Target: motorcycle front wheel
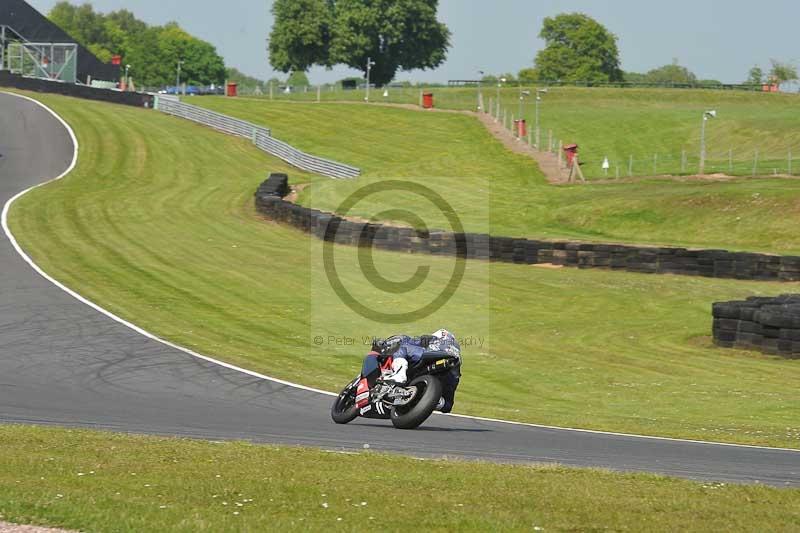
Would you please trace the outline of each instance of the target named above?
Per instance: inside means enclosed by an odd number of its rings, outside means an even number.
[[[355,419],[358,415],[358,408],[355,401],[354,387],[348,385],[337,397],[331,408],[331,417],[334,422],[338,424],[346,424]]]
[[[424,422],[433,412],[438,402],[442,395],[442,386],[440,381],[436,377],[429,375],[423,375],[412,380],[408,387],[417,387],[417,392],[414,399],[407,405],[393,407],[390,418],[394,426],[399,429],[414,429]]]

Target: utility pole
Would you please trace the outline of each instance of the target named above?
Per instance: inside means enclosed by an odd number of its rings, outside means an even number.
[[[547,93],[547,88],[542,89],[536,89],[535,108],[535,131],[536,149],[539,150],[540,148],[540,136],[539,113],[539,104],[542,99],[541,95]]]
[[[478,86],[478,97],[477,110],[480,112],[484,106],[483,107],[482,84],[482,79],[485,72],[481,70],[477,70],[480,77],[477,84]]]
[[[178,88],[180,85],[181,69],[183,62],[183,60],[178,60],[177,65],[176,87],[176,93],[177,95]]]
[[[711,110],[703,112],[703,118],[701,128],[701,138],[700,155],[699,174],[702,175],[705,173],[706,147],[705,137],[706,123],[709,118],[715,118],[717,114],[715,110]]]
[[[376,64],[370,59],[372,58],[368,56],[366,66],[366,92],[365,101],[369,103],[370,87],[370,82],[371,68]]]

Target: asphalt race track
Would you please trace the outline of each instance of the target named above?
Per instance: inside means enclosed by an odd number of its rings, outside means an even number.
[[[17,254],[6,235],[0,231],[0,422],[49,424],[212,439],[234,439],[319,446],[330,450],[361,450],[367,443],[372,450],[410,453],[419,456],[445,456],[515,462],[557,462],[565,465],[603,467],[619,470],[648,471],[698,479],[800,486],[800,451],[733,446],[516,425],[436,415],[416,431],[396,431],[389,422],[358,420],[346,426],[336,426],[329,418],[330,397],[253,376],[203,360],[146,337],[87,306],[39,275]],[[67,131],[56,118],[35,103],[0,92],[0,207],[20,191],[60,175],[71,163],[74,148]]]

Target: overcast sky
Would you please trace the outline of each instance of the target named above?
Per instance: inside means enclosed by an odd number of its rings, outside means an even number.
[[[618,36],[623,70],[643,72],[676,59],[700,77],[734,83],[744,81],[750,67],[757,63],[766,69],[770,58],[800,63],[800,41],[796,35],[800,18],[800,0],[765,0],[761,2],[745,2],[741,0],[673,0],[669,1],[635,0],[440,0],[439,18],[448,25],[453,34],[448,60],[435,71],[398,73],[399,80],[444,81],[451,79],[475,79],[478,70],[494,73],[516,72],[521,68],[531,66],[535,53],[544,45],[537,37],[544,17],[564,12],[581,11],[593,16]],[[159,24],[174,20],[191,33],[214,44],[227,63],[249,74],[266,79],[274,75],[265,52],[266,41],[272,22],[270,11],[273,0],[92,0],[95,9],[104,12],[126,7],[148,23]],[[308,74],[312,83],[334,81],[354,72],[337,66],[333,71],[315,68]],[[28,0],[34,7],[46,13],[58,0]]]

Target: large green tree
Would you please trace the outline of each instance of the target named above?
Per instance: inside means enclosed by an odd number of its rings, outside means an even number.
[[[331,39],[331,28],[333,13],[330,0],[275,0],[272,9],[274,21],[268,47],[270,64],[276,69],[283,72],[304,71],[316,64],[329,66],[329,51]]]
[[[306,70],[313,65],[331,66],[335,64],[343,64],[366,73],[368,58],[373,62],[370,71],[370,81],[380,85],[390,82],[398,70],[424,69],[435,68],[444,62],[451,32],[436,19],[438,0],[276,0],[273,6],[274,23],[269,42],[270,63],[278,70],[285,72]]]
[[[212,45],[187,33],[174,22],[161,26],[149,26],[125,9],[105,14],[96,12],[88,2],[78,6],[62,1],[55,5],[48,15],[50,19],[103,61],[110,61],[112,55],[120,54],[123,58],[123,63],[131,66],[130,73],[140,86],[158,87],[175,83],[178,60],[182,61],[182,81],[192,84],[203,85],[223,82],[225,78],[225,64]]]
[[[538,52],[535,62],[540,80],[563,81],[611,82],[623,79],[616,36],[595,20],[585,14],[571,13],[545,18],[542,29],[539,35],[545,42],[545,48]]]

